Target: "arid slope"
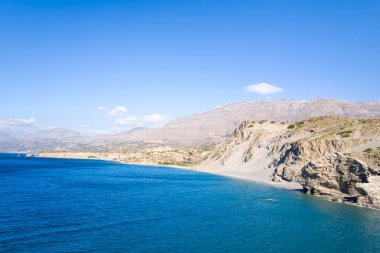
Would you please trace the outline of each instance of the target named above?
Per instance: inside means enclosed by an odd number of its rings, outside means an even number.
[[[355,119],[332,116],[324,116],[287,124],[271,121],[245,121],[235,131],[232,137],[223,143],[218,144],[203,154],[204,160],[197,168],[204,171],[245,178],[267,183],[287,185],[287,182],[300,184],[306,192],[313,194],[326,195],[333,199],[355,202],[364,205],[376,206],[380,204],[380,165],[379,161],[380,131],[380,119]]]

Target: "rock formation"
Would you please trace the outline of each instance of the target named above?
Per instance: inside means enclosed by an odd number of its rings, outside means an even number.
[[[380,164],[379,159],[380,155],[380,119],[353,119],[334,116],[325,116],[287,124],[271,121],[245,121],[235,131],[232,137],[225,142],[214,146],[209,150],[199,168],[208,171],[228,175],[249,178],[257,181],[278,184],[285,182],[299,183],[305,192],[317,195],[325,195],[332,199],[358,203],[362,205],[380,207]]]

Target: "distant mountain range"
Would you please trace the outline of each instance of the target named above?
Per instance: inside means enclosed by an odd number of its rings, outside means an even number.
[[[164,126],[156,128],[137,128],[120,134],[104,136],[85,136],[74,130],[56,128],[42,131],[35,134],[19,137],[0,131],[0,151],[27,151],[31,152],[57,150],[120,150],[132,147],[140,147],[166,145],[186,147],[196,147],[209,145],[222,142],[233,133],[234,129],[245,120],[269,120],[289,122],[318,116],[333,115],[354,118],[380,118],[380,101],[364,102],[357,103],[343,100],[325,99],[316,99],[314,100],[272,100],[249,102],[239,102],[219,107],[210,111],[172,120]]]

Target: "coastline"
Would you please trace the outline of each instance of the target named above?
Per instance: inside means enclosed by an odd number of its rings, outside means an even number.
[[[303,187],[299,183],[283,182],[279,183],[262,180],[255,178],[253,178],[248,175],[245,176],[241,175],[236,175],[229,173],[225,173],[218,171],[213,171],[208,168],[199,169],[199,168],[192,166],[169,165],[165,165],[150,163],[131,163],[114,159],[95,158],[81,157],[65,157],[49,155],[42,155],[38,154],[37,157],[46,158],[71,159],[94,160],[104,161],[127,165],[150,166],[177,169],[198,172],[214,175],[245,181],[257,184],[270,186],[289,191],[302,191]],[[374,206],[367,206],[359,205],[355,203],[351,203],[343,200],[343,198],[329,196],[319,195],[310,195],[312,196],[321,198],[332,202],[336,202],[352,206],[368,208],[375,210],[380,211],[380,207]]]
[[[266,185],[287,190],[292,190],[297,191],[302,190],[302,186],[301,186],[297,183],[293,183],[287,182],[279,183],[261,180],[247,176],[237,175],[232,174],[228,173],[215,172],[208,170],[199,169],[192,167],[173,167],[175,168],[194,171],[199,172],[215,175],[231,178],[250,182],[258,184]],[[163,167],[167,167],[168,166],[163,166]]]
[[[189,171],[200,172],[215,175],[236,179],[247,181],[254,183],[271,186],[273,187],[280,188],[286,190],[291,190],[298,191],[302,190],[302,186],[300,184],[287,182],[279,183],[261,180],[248,176],[239,175],[235,175],[230,173],[226,173],[215,171],[210,170],[212,169],[201,169],[194,166],[185,166],[165,164],[165,165],[160,164],[148,163],[133,163],[112,159],[99,158],[77,157],[67,157],[48,155],[40,155],[39,153],[37,157],[46,158],[72,159],[95,160],[114,162],[121,164],[130,165],[150,166],[179,169]]]

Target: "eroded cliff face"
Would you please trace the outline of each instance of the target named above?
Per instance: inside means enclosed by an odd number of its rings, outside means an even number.
[[[329,196],[331,199],[357,203],[361,205],[380,207],[380,148],[380,120],[359,120],[339,117],[327,116],[287,124],[276,122],[261,121],[259,122],[245,121],[235,131],[232,138],[221,144],[214,146],[207,154],[200,168],[213,168],[224,174],[237,175],[245,175],[257,181],[278,183],[287,182],[295,182],[301,184],[305,192],[312,194]]]

